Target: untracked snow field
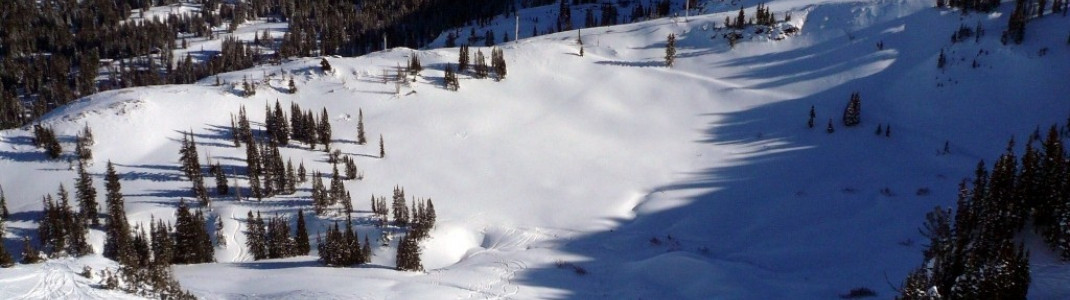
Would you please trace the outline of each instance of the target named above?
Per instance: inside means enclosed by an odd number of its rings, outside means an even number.
[[[704,14],[581,30],[585,53],[579,57],[576,30],[502,43],[509,74],[502,82],[461,74],[459,92],[442,89],[444,67],[457,62],[458,48],[418,50],[395,48],[355,58],[327,58],[334,70],[321,72],[319,58],[306,58],[229,73],[194,84],[134,88],[98,93],[47,114],[40,123],[54,127],[70,157],[75,134],[88,123],[96,137],[90,171],[101,195],[105,166],[110,159],[119,173],[130,221],[147,226],[150,218],[172,220],[180,199],[194,198],[177,162],[183,132],[193,131],[202,160],[219,161],[246,190],[245,149],[231,142],[230,119],[244,106],[256,130],[263,127],[265,106],[279,102],[288,115],[291,102],[317,113],[327,108],[333,132],[332,147],[353,158],[366,178],[344,182],[352,196],[358,233],[375,241],[382,231],[372,225],[369,199],[403,186],[408,196],[433,199],[439,223],[422,244],[425,272],[394,271],[395,245],[374,248],[372,263],[351,268],[326,268],[312,255],[255,262],[244,248],[245,218],[249,211],[293,216],[300,207],[311,212],[310,183],[300,185],[297,194],[239,202],[232,196],[214,199],[208,220],[222,219],[228,246],[216,249],[216,263],[173,267],[182,287],[204,299],[463,299],[478,298],[571,299],[830,299],[857,287],[873,288],[881,299],[891,298],[907,273],[921,263],[925,239],[917,232],[927,210],[954,205],[957,182],[969,176],[979,160],[994,161],[1012,135],[1021,141],[1036,128],[1065,123],[1070,113],[1070,48],[1066,41],[1070,18],[1051,15],[1031,22],[1024,45],[1001,45],[999,37],[1011,8],[1005,3],[997,14],[966,14],[933,8],[933,1],[788,1],[768,1],[777,17],[789,10],[799,34],[776,40],[752,34],[732,48],[717,28],[740,7],[708,0]],[[0,130],[0,179],[12,213],[2,240],[16,258],[24,235],[35,236],[43,195],[73,185],[76,174],[65,159],[51,161],[32,144],[32,129]],[[100,256],[104,234],[98,227],[89,234],[97,254],[0,269],[0,299],[115,299],[130,296],[96,288],[99,281],[78,276],[83,266],[115,268],[115,263]],[[1024,238],[1033,247],[1031,299],[1070,299],[1070,269],[1032,237]],[[328,153],[300,143],[281,148],[283,158],[329,175]],[[384,71],[406,63],[415,53],[426,68],[408,87],[384,82]],[[862,123],[856,127],[842,127],[842,112],[852,92],[862,96]],[[960,26],[981,23],[988,32],[978,40],[952,44],[949,37]],[[308,219],[312,235],[345,218],[334,213]],[[677,57],[673,68],[664,67],[666,36],[677,35]],[[362,110],[369,143],[356,144],[358,110]],[[259,82],[255,97],[241,97],[242,78]],[[948,56],[948,66],[938,70],[936,60],[942,48]],[[811,105],[817,114],[815,128],[806,127]],[[293,76],[298,93],[286,94],[286,82]],[[386,158],[378,158],[378,136],[384,139]],[[739,1],[751,16],[757,1]],[[879,124],[891,130],[890,136],[873,134]],[[512,23],[501,23],[499,30],[511,31]],[[951,154],[938,155],[947,141]],[[472,47],[489,56],[491,48]],[[831,119],[836,132],[825,133]]]

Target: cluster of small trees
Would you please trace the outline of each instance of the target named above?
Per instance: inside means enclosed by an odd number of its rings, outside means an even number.
[[[91,130],[87,123],[83,129],[76,137],[76,142],[75,155],[80,163],[86,163],[92,160],[92,151],[91,147],[95,142],[92,131]]]
[[[214,261],[214,248],[206,228],[207,224],[206,218],[202,211],[191,212],[185,201],[181,199],[176,214],[176,223],[172,231],[172,227],[161,220],[151,222],[148,235],[140,225],[137,231],[131,229],[126,217],[119,178],[109,161],[105,177],[107,193],[107,203],[108,213],[105,225],[106,236],[103,253],[105,257],[118,261],[124,266],[145,267],[153,265],[160,265],[202,263]]]
[[[346,191],[341,177],[338,172],[337,164],[334,164],[329,190],[323,183],[322,178],[322,174],[317,171],[313,173],[312,180],[312,197],[314,210],[317,215],[325,215],[329,207],[341,203],[343,206],[343,211],[347,214],[352,212],[352,203],[350,193]]]
[[[487,59],[483,52],[478,49],[473,58],[470,54],[470,49],[468,45],[461,45],[459,49],[457,70],[455,70],[448,63],[445,69],[444,86],[447,90],[455,91],[459,89],[458,73],[466,72],[470,67],[472,72],[469,74],[474,78],[481,79],[493,76],[497,82],[505,78],[508,72],[503,50],[496,47],[492,48],[490,54],[490,65],[487,64]]]
[[[40,125],[34,125],[34,137],[33,141],[35,146],[44,149],[49,158],[54,159],[59,158],[62,152],[62,147],[58,140],[54,131],[52,128]]]
[[[1024,155],[1019,159],[1014,152],[1013,138],[1005,153],[998,158],[990,173],[983,162],[979,163],[971,185],[965,180],[960,184],[956,210],[936,208],[928,214],[923,233],[931,240],[926,250],[924,266],[911,273],[906,280],[901,297],[905,299],[928,299],[936,294],[946,298],[961,299],[979,298],[1025,299],[1030,281],[1029,266],[1029,253],[1022,244],[1017,244],[1017,234],[1029,224],[1042,235],[1050,247],[1062,255],[1063,259],[1070,261],[1070,202],[1065,201],[1070,185],[1066,179],[1070,174],[1070,164],[1058,129],[1053,125],[1040,148],[1034,148],[1033,144],[1041,139],[1039,132],[1035,132],[1026,143]]]
[[[253,256],[254,260],[282,258],[308,254],[310,247],[303,211],[299,209],[296,224],[296,233],[291,238],[289,220],[284,216],[276,215],[265,222],[259,211],[254,215],[251,210],[247,216],[246,245]]]
[[[407,69],[408,73],[413,76],[418,75],[423,69],[422,65],[417,55],[414,50],[410,56],[410,60],[408,64]]]
[[[359,235],[354,231],[351,218],[347,218],[344,231],[340,228],[337,222],[332,226],[328,226],[325,237],[317,236],[318,250],[320,258],[324,264],[328,266],[341,267],[368,263],[372,254],[371,245],[367,235],[364,238],[363,245],[360,241]]]
[[[69,204],[69,194],[65,187],[61,184],[57,193],[58,203],[53,199],[52,195],[43,196],[42,203],[44,208],[43,217],[38,228],[38,235],[41,245],[40,249],[49,257],[73,256],[77,257],[92,253],[92,249],[86,240],[86,235],[88,231],[88,223],[83,218],[82,214],[75,212]]]
[[[267,106],[267,128],[265,141],[259,141],[255,138],[243,106],[239,111],[237,124],[232,121],[232,129],[235,145],[246,144],[246,158],[248,179],[252,196],[260,199],[280,194],[291,194],[295,192],[298,178],[304,178],[304,167],[303,163],[295,170],[292,161],[288,160],[284,163],[279,150],[279,142],[289,142],[290,136],[290,128],[299,129],[293,132],[292,137],[296,140],[304,139],[306,134],[310,133],[314,136],[329,136],[329,123],[323,122],[327,126],[316,126],[316,119],[311,117],[311,110],[308,114],[312,124],[320,129],[318,134],[314,131],[305,131],[309,126],[304,118],[305,114],[298,113],[294,116],[302,116],[293,119],[299,125],[291,128],[277,101],[274,110]],[[225,176],[221,174],[222,170],[218,167],[217,180],[218,189],[225,189],[226,183]],[[295,104],[292,108],[299,112],[299,108]],[[306,132],[300,135],[296,132]]]
[[[775,25],[778,21],[775,16],[770,10],[768,6],[765,6],[762,2],[756,7],[755,18],[748,19],[743,8],[740,8],[736,18],[726,17],[724,23],[726,28],[739,29],[743,29],[750,25],[755,25],[770,26]],[[786,13],[784,21],[792,19],[790,13]]]
[[[445,73],[444,77],[444,81],[445,89],[452,91],[457,91],[459,88],[459,81],[452,65],[448,63],[444,71]]]
[[[861,121],[861,98],[859,92],[853,92],[844,111],[842,120],[845,127],[851,127],[859,125]],[[807,123],[807,128],[814,128],[816,115],[815,107],[811,106]],[[829,118],[826,130],[829,133],[835,133],[835,128],[831,117]],[[878,125],[877,134],[885,133],[886,135],[890,135],[890,131],[885,131]],[[890,130],[890,124],[887,129]]]
[[[325,149],[329,151],[331,142],[332,132],[329,117],[326,108],[323,108],[317,119],[311,109],[303,113],[299,104],[293,103],[291,105],[290,121],[288,125],[285,116],[281,111],[277,101],[275,111],[269,114],[274,115],[272,124],[276,124],[275,129],[267,128],[269,132],[268,137],[275,136],[281,144],[288,144],[281,142],[290,140],[282,137],[288,133],[290,134],[290,139],[302,142],[309,144],[310,149],[315,149],[317,143],[323,144]],[[285,127],[290,129],[284,132]]]

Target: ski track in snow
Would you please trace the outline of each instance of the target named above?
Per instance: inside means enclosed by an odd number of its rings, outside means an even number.
[[[34,285],[32,289],[22,296],[14,299],[110,299],[110,297],[105,296],[95,293],[93,288],[84,283],[79,282],[75,277],[75,272],[68,266],[57,263],[45,263],[36,273],[41,279]]]
[[[245,261],[247,255],[245,249],[244,245],[239,245],[237,239],[237,235],[240,233],[242,224],[244,222],[238,222],[234,215],[234,211],[232,208],[230,215],[231,220],[234,220],[234,228],[232,233],[229,239],[228,246],[233,245],[238,248],[238,254],[233,260],[233,262],[240,262]]]

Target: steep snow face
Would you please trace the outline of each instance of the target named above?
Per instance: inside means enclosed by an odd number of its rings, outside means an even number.
[[[929,208],[953,204],[957,180],[969,175],[978,160],[995,158],[1009,137],[1064,120],[1070,111],[1064,100],[1070,88],[1061,81],[1070,65],[1064,30],[1070,18],[1048,17],[1032,22],[1025,45],[1000,46],[998,32],[1006,25],[1006,13],[965,15],[931,8],[929,1],[770,1],[773,13],[789,11],[800,34],[778,41],[755,37],[730,47],[715,28],[739,8],[710,0],[703,15],[560,33],[502,44],[510,72],[502,82],[461,75],[459,92],[442,89],[443,67],[457,62],[457,49],[394,49],[356,58],[327,58],[334,71],[322,73],[317,57],[225,74],[191,85],[148,87],[100,93],[48,114],[41,123],[55,128],[69,153],[76,133],[88,123],[96,137],[91,173],[100,192],[106,163],[112,160],[121,176],[130,221],[143,224],[153,218],[171,220],[179,199],[193,197],[178,168],[178,149],[184,131],[193,131],[203,160],[219,161],[246,188],[244,150],[231,143],[230,118],[244,105],[255,127],[263,125],[264,107],[279,102],[288,115],[291,102],[317,114],[326,107],[334,134],[332,148],[354,158],[366,179],[345,183],[353,198],[359,234],[375,241],[383,233],[368,222],[370,196],[388,196],[394,186],[405,187],[406,195],[434,200],[440,223],[422,245],[425,273],[393,272],[395,246],[377,247],[371,264],[357,268],[320,267],[315,255],[254,262],[243,246],[246,213],[291,214],[311,206],[307,182],[296,194],[240,203],[232,197],[216,199],[209,216],[222,219],[227,247],[216,250],[217,263],[174,267],[183,286],[203,298],[695,298],[831,298],[857,287],[869,287],[890,298],[887,279],[896,284],[921,261],[923,238],[916,232]],[[31,142],[32,132],[26,129],[0,131],[0,179],[13,214],[3,242],[12,254],[19,248],[18,237],[34,234],[42,195],[73,184],[74,173],[65,161],[49,161]],[[98,269],[115,265],[97,256],[0,269],[0,297],[113,297],[71,274],[86,264]],[[1031,297],[1069,298],[1065,279],[1070,270],[1037,247]],[[300,144],[282,148],[283,158],[329,174],[327,154]],[[426,69],[407,87],[383,82],[383,77],[416,53]],[[839,119],[852,91],[862,95],[862,124],[845,129]],[[951,44],[948,37],[961,23],[971,27],[979,22],[990,32],[975,42]],[[665,40],[670,33],[677,34],[676,67],[664,68]],[[308,219],[313,235],[344,217],[333,214]],[[362,110],[369,144],[356,145],[357,112]],[[242,79],[259,82],[255,97],[239,97]],[[103,232],[94,229],[89,236],[99,254],[103,243]],[[935,67],[940,48],[952,61],[943,71]],[[806,128],[810,106],[816,109],[816,128]],[[298,94],[284,93],[290,77],[297,82]],[[378,136],[384,137],[386,158],[378,159]],[[878,124],[893,131],[889,137],[873,135]],[[951,155],[935,155],[946,141],[951,145]],[[584,40],[585,56],[578,56],[577,35]],[[758,1],[743,1],[749,16]],[[829,135],[824,129],[830,119],[837,131]],[[258,32],[255,24],[238,32]]]

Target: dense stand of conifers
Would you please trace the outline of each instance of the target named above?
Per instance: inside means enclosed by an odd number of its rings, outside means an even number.
[[[69,192],[62,184],[55,196],[47,195],[42,198],[44,211],[38,231],[38,242],[24,237],[22,263],[35,263],[47,258],[85,255],[93,251],[86,240],[87,231],[96,225],[106,233],[103,255],[120,263],[118,270],[101,270],[100,279],[104,287],[144,295],[166,298],[186,298],[192,296],[180,288],[168,268],[171,264],[213,263],[215,247],[226,247],[222,218],[208,216],[206,212],[211,210],[212,200],[205,185],[205,169],[201,165],[195,137],[191,132],[184,133],[179,152],[180,171],[192,184],[190,196],[199,201],[199,208],[192,210],[185,200],[179,200],[174,225],[154,218],[147,226],[139,223],[132,227],[126,218],[119,176],[110,160],[105,174],[106,210],[100,214],[97,210],[97,192],[86,166],[92,159],[93,134],[88,125],[76,136],[76,149],[70,158],[76,160],[77,176],[74,186],[78,210],[71,208]],[[243,106],[230,126],[235,147],[245,146],[247,155],[245,172],[251,196],[260,201],[264,198],[297,192],[297,184],[306,182],[309,175],[302,161],[295,170],[292,161],[283,162],[279,149],[280,145],[306,144],[312,151],[321,143],[332,166],[330,187],[324,186],[321,172],[312,171],[312,207],[316,214],[327,218],[332,214],[346,216],[344,229],[336,222],[316,236],[321,262],[330,266],[350,266],[369,262],[373,253],[370,234],[365,234],[362,243],[352,224],[352,198],[341,181],[362,179],[364,175],[357,169],[355,160],[335,149],[331,152],[331,126],[326,108],[318,115],[293,103],[288,117],[277,100],[274,106],[267,105],[263,131],[254,131]],[[387,206],[385,198],[371,196],[372,222],[382,231],[378,240],[387,247],[396,228],[408,233],[398,244],[397,265],[398,270],[422,271],[418,241],[426,237],[435,223],[435,208],[431,201],[413,198],[411,207],[407,205],[403,189],[395,187],[393,206]],[[247,220],[246,245],[255,260],[308,255],[311,247],[303,208],[299,209],[293,231],[289,217],[277,215],[266,220],[250,211]],[[232,168],[229,172],[218,162],[210,162],[206,172],[215,178],[217,196],[236,194],[236,200],[243,200],[241,185],[230,186],[228,176],[238,176]],[[52,159],[63,155],[54,131],[49,127],[34,126],[34,142]],[[8,216],[6,195],[0,187],[0,230]],[[357,144],[367,144],[361,109],[358,113]],[[0,267],[9,267],[15,262],[0,242]],[[380,135],[379,158],[385,157],[384,143]],[[213,226],[215,231],[215,245],[209,231]],[[386,220],[392,211],[394,215],[392,222]]]
[[[938,207],[928,214],[922,232],[930,240],[924,255],[925,263],[907,277],[900,299],[930,299],[935,296],[945,299],[1025,299],[1030,282],[1029,251],[1054,251],[1065,260],[1070,260],[1070,161],[1064,145],[1064,139],[1070,136],[1070,119],[1067,125],[1061,128],[1053,125],[1048,131],[1046,137],[1042,137],[1039,129],[1028,137],[1021,158],[1015,152],[1015,140],[1011,140],[1006,150],[989,170],[983,161],[979,163],[972,180],[964,180],[960,183],[957,204],[954,211]],[[1033,231],[1042,237],[1051,249],[1026,249],[1020,242],[1019,235],[1024,231]]]

